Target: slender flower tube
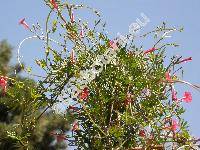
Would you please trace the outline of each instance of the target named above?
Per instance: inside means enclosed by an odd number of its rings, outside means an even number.
[[[83,27],[81,28],[80,37],[83,38],[84,38],[84,32]]]
[[[178,62],[177,64],[179,64],[185,62],[192,61],[192,57],[191,57],[184,59]]]
[[[174,101],[178,101],[177,94],[178,93],[174,90],[176,89],[172,89],[172,100]]]
[[[75,21],[74,17],[75,19],[74,14],[72,10],[70,18],[71,22],[72,23],[76,22]]]
[[[70,60],[73,65],[75,63],[74,50],[72,50],[70,56]]]
[[[29,25],[25,22],[25,18],[24,18],[20,20],[19,23],[20,25],[24,26],[25,29],[29,29]]]
[[[156,50],[158,50],[154,47],[145,51],[144,52],[145,55],[149,53],[154,52]]]

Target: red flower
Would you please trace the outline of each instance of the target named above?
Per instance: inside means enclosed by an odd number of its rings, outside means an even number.
[[[192,57],[190,57],[185,59],[184,59],[178,62],[178,64],[185,62],[192,61]]]
[[[72,131],[76,131],[79,130],[78,122],[76,122],[73,124]]]
[[[2,76],[0,78],[0,87],[2,91],[3,95],[5,95],[7,88],[7,81],[6,77]]]
[[[114,49],[118,49],[116,42],[115,42],[111,40],[110,42],[109,40],[109,43],[110,47]]]
[[[174,119],[173,118],[172,123],[171,130],[174,131],[176,131],[177,130],[179,125],[178,126],[178,122]]]
[[[19,24],[24,26],[25,29],[29,29],[29,25],[25,22],[25,18],[24,18],[20,20],[19,23]]]
[[[172,83],[173,82],[170,75],[169,71],[168,70],[165,74],[165,77],[168,82]]]
[[[192,100],[192,96],[190,92],[185,92],[184,95],[185,96],[181,99],[187,103],[190,103]]]
[[[89,95],[89,91],[87,87],[86,86],[80,94],[80,99],[87,99],[87,98]]]
[[[154,50],[158,50],[154,47],[152,48],[145,51],[144,50],[144,54],[146,54],[156,51]]]
[[[80,37],[83,38],[84,36],[84,32],[83,27],[81,28]]]
[[[140,130],[139,132],[139,136],[144,137],[146,136],[145,131],[146,130]]]
[[[50,0],[51,4],[53,5],[54,9],[57,9],[58,11],[58,4],[54,1],[56,0]]]
[[[74,50],[72,50],[70,56],[71,63],[74,64],[75,62],[74,54]]]
[[[70,17],[71,23],[74,23],[75,21],[74,17],[75,19],[74,15],[74,14],[75,13],[71,12],[71,16]]]
[[[166,129],[170,130],[174,132],[178,129],[179,125],[178,122],[174,119],[170,119],[171,120],[170,123],[171,121],[171,126],[165,127],[163,128]],[[169,119],[165,120],[168,121]]]
[[[178,101],[177,94],[177,93],[173,88],[172,91],[172,100],[174,101]]]

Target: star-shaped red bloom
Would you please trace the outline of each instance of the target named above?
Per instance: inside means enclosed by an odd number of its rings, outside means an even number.
[[[185,102],[188,103],[192,102],[192,96],[190,92],[185,92],[184,95],[185,96],[181,99]]]
[[[188,57],[190,58],[186,58],[178,62],[178,64],[185,62],[192,61],[192,57]]]

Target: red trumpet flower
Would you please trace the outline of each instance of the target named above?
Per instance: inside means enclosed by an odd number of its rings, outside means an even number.
[[[83,27],[81,28],[80,37],[83,38],[84,38],[84,31]]]
[[[72,23],[76,22],[75,21],[74,17],[75,19],[74,14],[72,10],[70,18],[71,22]]]
[[[74,64],[75,63],[74,50],[72,50],[70,56],[71,63]]]
[[[177,94],[177,93],[173,88],[172,91],[172,100],[174,101],[178,101]]]
[[[25,22],[25,18],[24,18],[20,20],[19,23],[20,25],[24,26],[25,29],[29,29],[29,25]]]
[[[145,55],[149,53],[154,52],[156,50],[158,50],[154,47],[145,51],[144,52]]]
[[[192,57],[190,57],[185,59],[184,59],[178,62],[178,64],[185,62],[192,61]]]
[[[171,83],[173,82],[169,72],[168,70],[165,74],[165,77],[168,82]]]

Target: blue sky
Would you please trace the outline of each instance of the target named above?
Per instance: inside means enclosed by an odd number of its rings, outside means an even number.
[[[192,56],[193,60],[192,62],[183,64],[185,72],[183,79],[200,85],[200,70],[198,66],[200,63],[200,37],[199,39],[200,31],[200,0],[194,0],[190,1],[186,0],[169,0],[167,1],[155,0],[97,0],[81,0],[73,2],[77,3],[81,2],[97,9],[100,11],[107,23],[107,29],[112,38],[113,37],[117,36],[117,33],[126,34],[128,33],[129,25],[134,22],[137,18],[141,18],[140,13],[146,14],[151,21],[144,27],[143,31],[149,31],[154,29],[164,21],[170,26],[184,26],[184,32],[176,34],[172,39],[182,46],[175,49],[174,48],[168,49],[168,55],[174,54],[183,55],[183,57],[187,57]],[[7,0],[1,2],[0,17],[0,40],[7,39],[14,47],[14,57],[16,58],[16,52],[17,46],[23,38],[32,35],[28,32],[25,29],[18,25],[19,19],[24,18],[25,16],[27,23],[32,24],[38,22],[44,27],[44,21],[49,10],[44,4],[42,0],[27,1],[27,0]],[[188,120],[192,134],[196,136],[200,137],[200,120],[197,118],[200,113],[200,101],[199,99],[200,93],[186,86],[180,88],[180,91],[188,90],[192,92],[193,96],[193,102],[184,106],[188,109],[187,110],[184,116],[186,120]],[[32,41],[29,41],[24,44],[21,52],[23,56],[23,61],[27,64],[34,66],[32,58],[36,58],[41,57],[43,52],[42,43],[36,39]],[[152,40],[145,42],[145,48],[151,47]],[[35,70],[37,74],[42,73],[38,70]],[[17,60],[13,59],[13,63],[17,63]],[[87,15],[83,13],[82,16]]]

